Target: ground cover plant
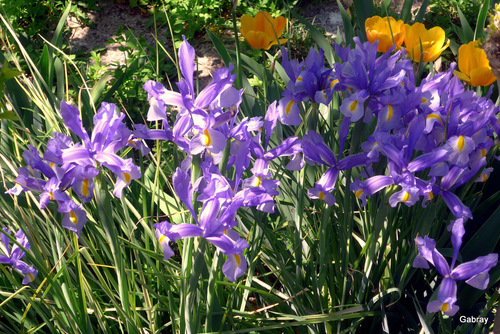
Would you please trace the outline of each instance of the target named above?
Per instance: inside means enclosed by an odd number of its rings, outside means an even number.
[[[40,62],[35,62],[3,15],[1,84],[6,92],[1,96],[0,169],[3,189],[0,196],[0,331],[7,333],[29,332],[224,333],[424,332],[429,333],[482,333],[492,329],[498,298],[499,191],[494,183],[499,130],[496,79],[488,56],[495,53],[498,16],[491,18],[488,53],[481,49],[475,39],[457,49],[457,57],[444,72],[436,72],[432,64],[451,46],[443,29],[412,20],[407,0],[397,18],[374,15],[379,9],[354,2],[350,16],[340,3],[345,38],[333,44],[291,8],[285,10],[306,26],[315,44],[304,54],[290,46],[289,19],[263,11],[237,16],[233,6],[234,47],[226,47],[208,28],[207,33],[226,65],[214,72],[208,86],[197,89],[196,48],[185,35],[174,55],[177,77],[168,81],[140,78],[143,122],[126,114],[127,107],[108,103],[104,82],[90,80],[61,48],[62,27],[70,9],[66,8]],[[490,8],[482,7],[477,24],[481,25]],[[243,51],[253,47],[252,58]],[[470,32],[462,25],[464,36]]]

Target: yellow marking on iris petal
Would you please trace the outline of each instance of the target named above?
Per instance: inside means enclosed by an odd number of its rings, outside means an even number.
[[[295,102],[294,100],[290,100],[287,105],[285,109],[286,115],[288,116],[290,111],[292,107]]]
[[[238,255],[233,255],[235,259],[237,266],[240,266],[241,262],[241,257]]]
[[[356,109],[358,102],[357,100],[354,100],[351,104],[349,108],[351,112],[355,112],[353,111]]]
[[[159,243],[162,243],[163,241],[166,237],[165,235],[161,235],[159,239]]]
[[[322,91],[324,99],[326,100],[327,99],[327,95],[324,90]]]
[[[49,165],[51,169],[54,169],[55,163],[54,162],[50,162]]]
[[[389,103],[388,108],[388,112],[387,121],[390,121],[392,119],[393,115],[393,108]]]
[[[300,76],[298,76],[296,80],[296,82],[302,82],[303,80],[304,79]]]
[[[459,136],[457,142],[457,147],[460,153],[463,149],[465,144],[464,138],[463,136]]]
[[[49,191],[50,200],[54,200],[53,194],[52,190],[50,193]]]
[[[78,219],[73,211],[71,211],[69,212],[70,216],[70,220],[73,224],[77,225],[78,221]]]
[[[441,307],[441,310],[444,312],[448,311],[449,307],[449,304],[447,303],[443,303]]]
[[[211,143],[211,139],[210,134],[207,128],[203,130],[202,141],[203,145],[209,147]]]
[[[322,191],[320,191],[319,195],[319,199],[323,200],[324,198],[324,192]]]
[[[131,179],[131,177],[129,173],[123,173],[123,177],[125,178],[126,183],[129,183]]]
[[[482,182],[485,182],[488,178],[487,174],[485,173],[483,173],[482,176]]]
[[[253,183],[253,187],[258,187],[261,183],[261,176],[257,176],[254,181]]]
[[[135,144],[135,140],[130,140],[129,139],[128,144],[132,146],[137,147],[136,142]]]
[[[355,197],[358,198],[362,195],[363,192],[362,189],[360,189],[355,192]]]
[[[482,149],[480,150],[481,152],[481,157],[485,157],[487,153],[486,149]]]
[[[33,282],[35,278],[34,277],[31,273],[27,273],[27,275],[30,279],[32,283]]]
[[[332,81],[330,85],[330,89],[334,89],[333,88],[339,81],[340,80],[336,79]]]
[[[405,202],[409,200],[410,194],[408,192],[404,191],[403,198],[402,197],[403,202]]]
[[[427,115],[426,119],[428,120],[433,118],[439,120],[440,123],[444,126],[443,122],[440,116],[435,114],[430,114],[428,115]]]
[[[421,103],[426,103],[428,100],[426,98],[422,97]]]
[[[432,192],[429,192],[429,194],[428,192],[429,200],[431,200],[435,197],[434,196]]]
[[[89,181],[88,179],[84,179],[82,183],[82,194],[85,198],[86,197],[89,195]]]

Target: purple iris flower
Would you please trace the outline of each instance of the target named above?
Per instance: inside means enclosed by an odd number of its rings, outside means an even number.
[[[143,156],[147,155],[150,151],[149,147],[144,144],[143,140],[172,140],[172,133],[169,128],[162,130],[150,129],[146,126],[142,124],[134,124],[135,129],[132,134],[126,145],[140,150]],[[168,126],[168,122],[166,125]]]
[[[30,247],[27,237],[21,229],[14,235],[17,243],[22,247],[19,247],[16,243],[9,249],[10,238],[6,235],[10,235],[10,232],[8,228],[4,228],[2,232],[0,232],[0,239],[3,244],[0,248],[4,250],[4,254],[0,254],[0,263],[13,266],[17,270],[25,276],[21,284],[27,284],[33,281],[37,275],[38,271],[21,260],[25,254],[23,247],[27,252]]]
[[[331,193],[332,190],[334,190],[338,172],[336,168],[332,167],[325,172],[319,181],[315,182],[315,187],[308,190],[308,197],[312,199],[317,199],[324,200],[326,204],[332,206],[335,202],[335,197]]]
[[[343,61],[343,64],[334,64],[335,72],[339,81],[339,87],[347,87],[356,91],[367,90],[372,97],[383,94],[384,91],[400,85],[407,73],[413,73],[411,62],[407,60],[401,61],[402,57],[402,53],[398,51],[391,56],[392,49],[377,58],[377,43],[373,44],[369,42],[362,43],[356,36],[354,39],[356,45],[355,49],[345,48],[335,45],[335,49]]]
[[[58,212],[65,214],[62,222],[62,226],[67,229],[74,232],[79,237],[83,228],[87,222],[86,213],[81,205],[77,205],[74,201],[70,200],[61,203],[58,208]]]
[[[354,182],[351,184],[350,189],[355,192],[355,197],[362,201],[362,206],[366,206],[366,196],[371,196],[381,190],[388,186],[393,184],[394,182],[393,178],[389,176],[381,175],[376,175],[371,177],[364,181],[360,181],[357,177]]]
[[[159,223],[154,224],[153,226],[156,230],[156,236],[163,250],[164,254],[164,259],[168,260],[174,253],[169,244],[170,241],[174,242],[180,239],[184,238],[193,237],[197,237],[202,235],[202,230],[199,226],[190,224],[170,224],[167,220]]]
[[[201,114],[206,114],[203,110],[208,106],[225,90],[230,87],[236,78],[236,74],[231,74],[233,67],[231,63],[229,68],[218,69],[213,74],[213,81],[206,87],[195,97],[194,83],[193,78],[195,67],[195,52],[193,47],[186,41],[185,36],[182,36],[184,40],[179,49],[179,66],[183,76],[177,84],[179,92],[170,91],[164,88],[161,84],[150,81],[146,82],[143,88],[148,92],[151,107],[148,113],[148,121],[161,120],[166,120],[166,110],[165,105],[170,105],[179,107],[185,109],[190,113],[195,112],[201,112]]]
[[[13,188],[10,189],[5,193],[10,194],[17,196],[23,191],[30,191],[43,192],[45,187],[46,181],[40,178],[40,175],[35,176],[31,175],[29,169],[26,167],[19,167],[19,173],[15,180],[16,184]]]
[[[304,101],[309,99],[316,103],[321,103],[325,105],[329,104],[332,98],[333,92],[333,83],[335,79],[332,69],[324,66],[325,61],[323,50],[317,51],[313,48],[310,49],[305,60],[299,64],[297,60],[289,60],[288,52],[282,46],[283,62],[283,66],[289,78],[286,90],[283,95],[294,101],[299,102]],[[279,104],[287,105],[290,103],[285,100],[282,104],[281,100]]]
[[[220,237],[211,237],[205,238],[210,242],[219,248],[222,253],[228,256],[227,260],[224,264],[222,269],[225,276],[229,281],[235,282],[238,278],[244,274],[247,268],[247,262],[243,255],[243,250],[249,247],[248,243],[243,239],[239,237],[238,233],[232,230],[226,230]]]
[[[131,133],[122,121],[125,115],[116,113],[115,106],[111,104],[103,103],[97,114],[94,117],[94,128],[90,138],[83,127],[78,109],[76,107],[69,105],[63,100],[61,104],[61,114],[66,125],[71,130],[81,138],[83,142],[83,146],[77,145],[67,148],[62,149],[62,161],[66,164],[71,163],[81,166],[90,166],[94,167],[99,163],[111,170],[117,176],[117,180],[115,184],[114,193],[116,197],[121,198],[123,189],[130,184],[131,180],[140,178],[140,169],[132,163],[132,159],[124,159],[115,154],[121,149],[127,145]],[[81,175],[80,179],[89,180]],[[86,196],[82,196],[87,200]]]
[[[349,97],[345,99],[340,107],[340,112],[346,117],[350,118],[350,122],[356,122],[364,116],[365,111],[364,104],[365,100],[369,97],[367,90],[361,90],[355,92]]]
[[[479,257],[472,261],[463,263],[455,267],[455,265],[465,232],[463,219],[457,219],[453,225],[452,230],[452,235],[453,255],[451,267],[440,252],[435,248],[436,244],[434,240],[426,236],[424,238],[418,237],[415,239],[418,250],[418,254],[413,264],[414,267],[428,269],[430,263],[435,266],[437,270],[443,279],[438,289],[438,298],[428,304],[427,309],[430,312],[436,312],[441,311],[447,315],[452,316],[458,312],[459,308],[456,304],[457,298],[457,286],[456,281],[465,280],[467,284],[479,289],[483,290],[487,288],[489,281],[488,271],[498,263],[498,254],[493,253],[488,255]]]
[[[282,124],[287,125],[295,126],[299,126],[302,122],[300,115],[300,108],[298,104],[300,101],[296,98],[292,96],[286,97],[286,96],[279,100],[278,111],[278,118]]]

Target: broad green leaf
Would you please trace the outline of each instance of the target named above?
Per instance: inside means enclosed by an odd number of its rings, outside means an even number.
[[[413,2],[413,0],[405,0],[401,11],[400,18],[400,19],[409,24],[412,17],[412,13],[411,13]]]
[[[56,81],[57,91],[56,91],[58,99],[61,100],[64,98],[65,92],[65,79],[66,75],[64,66],[60,58],[55,56],[54,61],[54,69],[56,77]]]
[[[59,21],[53,36],[51,43],[59,48],[63,47],[62,46],[63,30],[66,24],[66,21],[71,9],[71,1],[68,1],[65,9]]]
[[[429,4],[429,0],[424,0],[415,18],[414,23],[417,22],[423,22],[423,20],[425,16],[426,11]]]
[[[373,16],[374,16],[374,6],[373,1],[353,1],[353,4],[355,8],[356,14],[355,16],[358,22],[359,29],[361,30],[361,35],[360,37],[362,41],[366,41],[365,26],[365,20]]]
[[[352,47],[354,44],[353,37],[355,36],[351,20],[348,13],[347,12],[344,8],[340,0],[337,0],[337,2],[339,9],[340,10],[343,24],[345,40],[346,43],[351,45]]]
[[[230,63],[234,62],[229,54],[227,49],[217,36],[214,34],[208,29],[206,29],[206,31],[208,35],[215,47],[217,51],[223,60],[226,66],[229,66],[229,62]]]
[[[474,34],[474,40],[479,40],[483,38],[484,37],[484,33],[486,21],[487,19],[489,9],[490,11],[491,4],[491,0],[484,0],[484,2],[482,3],[480,11],[477,18],[475,31]]]
[[[0,114],[0,119],[3,119],[17,121],[19,120],[19,118],[16,113],[8,111],[5,112],[1,113]]]
[[[471,27],[463,13],[460,8],[460,7],[457,6],[457,10],[460,18],[461,26],[464,36],[464,40],[461,40],[462,44],[466,44],[474,40],[474,33]]]

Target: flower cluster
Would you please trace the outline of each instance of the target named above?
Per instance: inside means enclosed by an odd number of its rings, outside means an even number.
[[[436,60],[440,55],[450,44],[449,39],[445,44],[445,33],[443,29],[439,27],[434,27],[429,30],[425,28],[424,24],[418,22],[411,25],[406,24],[401,20],[396,21],[393,17],[383,17],[375,16],[365,20],[365,28],[368,41],[372,43],[379,42],[377,51],[382,52],[386,52],[394,45],[399,49],[404,42],[406,51],[413,61],[418,62],[428,62]]]
[[[16,185],[6,192],[16,196],[25,190],[39,193],[39,204],[41,209],[45,209],[50,201],[57,203],[59,212],[65,214],[61,225],[71,231],[75,232],[78,237],[87,221],[87,217],[82,205],[75,202],[68,193],[71,188],[82,203],[87,203],[92,200],[94,192],[94,179],[99,173],[98,165],[102,165],[116,175],[116,180],[113,193],[119,199],[122,195],[123,189],[129,185],[132,180],[140,178],[141,173],[138,167],[134,165],[131,158],[123,159],[116,153],[126,146],[138,147],[137,140],[123,122],[125,115],[117,112],[115,105],[103,102],[101,107],[94,117],[94,128],[90,136],[83,127],[79,110],[74,106],[68,104],[63,100],[61,104],[61,115],[66,126],[81,139],[81,143],[73,143],[71,138],[61,133],[54,133],[54,137],[48,141],[46,150],[41,157],[36,148],[30,145],[28,150],[23,153],[23,158],[28,166],[19,168],[19,174],[15,180]]]
[[[214,72],[212,82],[195,97],[193,82],[195,52],[185,39],[179,50],[179,60],[182,77],[177,84],[179,92],[168,91],[159,83],[149,80],[143,87],[148,92],[150,107],[147,117],[147,121],[163,121],[163,136],[175,144],[187,155],[173,175],[173,184],[175,193],[188,209],[192,216],[194,223],[172,224],[165,220],[154,225],[158,239],[163,249],[165,260],[174,255],[169,242],[192,237],[201,237],[216,246],[228,258],[223,267],[223,274],[233,282],[245,272],[247,264],[242,252],[250,245],[233,229],[237,224],[235,218],[237,210],[242,207],[254,207],[265,212],[274,212],[274,197],[278,194],[279,181],[272,179],[268,162],[282,156],[298,156],[302,148],[297,137],[289,138],[273,149],[268,149],[269,140],[277,123],[278,111],[275,102],[270,106],[265,119],[257,117],[236,122],[243,91],[236,90],[232,85],[236,75],[231,74],[232,68],[221,68]],[[167,106],[173,106],[178,110],[171,131],[168,123]],[[301,168],[301,162],[293,159],[288,168]],[[252,173],[248,178],[244,173],[247,169]],[[227,174],[235,175],[228,179]],[[261,138],[264,130],[265,138]]]
[[[25,254],[24,250],[28,251],[30,249],[30,245],[26,236],[20,228],[14,236],[17,243],[8,248],[11,241],[9,237],[11,233],[8,228],[4,228],[0,233],[0,249],[2,249],[4,254],[0,254],[0,264],[9,265],[22,274],[25,275],[22,284],[26,284],[33,282],[38,273],[38,271],[32,266],[30,266],[21,260]]]
[[[443,29],[439,27],[433,27],[428,31],[422,23],[416,23],[412,25],[405,24],[401,19],[397,21],[391,17],[386,17],[374,16],[366,20],[365,24],[365,28],[368,41],[374,43],[378,40],[377,52],[386,52],[393,48],[400,49],[404,42],[406,52],[414,62],[428,62],[436,60],[449,45],[450,41],[445,44],[445,33]],[[458,66],[460,70],[454,72],[460,79],[473,86],[489,86],[496,80],[489,63],[486,53],[480,46],[480,41],[473,41],[460,47],[458,53]]]
[[[494,133],[498,135],[500,128],[497,122],[498,109],[488,97],[477,96],[474,92],[465,90],[457,77],[453,75],[455,64],[446,72],[425,78],[420,85],[416,87],[411,62],[404,57],[404,49],[391,54],[391,50],[377,57],[377,43],[362,43],[355,38],[356,48],[335,46],[336,52],[343,62],[335,64],[333,69],[325,68],[321,53],[311,49],[307,60],[300,64],[289,59],[284,51],[283,66],[291,79],[279,105],[284,106],[293,101],[322,102],[314,98],[322,91],[329,97],[335,91],[344,96],[339,110],[343,116],[338,127],[339,149],[335,154],[319,134],[310,129],[301,139],[302,149],[305,161],[312,165],[324,165],[328,169],[308,192],[309,198],[322,200],[330,206],[335,202],[334,194],[338,177],[341,172],[356,167],[363,169],[350,188],[363,207],[368,197],[388,188],[388,203],[392,208],[402,204],[412,206],[421,201],[422,208],[441,197],[455,218],[454,245],[458,243],[457,233],[463,235],[463,224],[472,217],[471,211],[455,193],[455,189],[471,180],[475,182],[485,182],[493,168],[485,168],[488,153],[494,144]],[[469,271],[470,264],[464,264],[453,269],[459,247],[455,248],[455,256],[450,268],[428,254],[437,253],[430,238],[425,239],[417,239],[420,255],[435,265],[443,276],[448,277],[439,292],[439,308],[445,312],[455,312],[456,290],[454,280],[469,279],[473,286],[484,288],[486,280],[479,281],[496,262],[496,255],[491,254],[483,258],[488,260],[487,265]],[[288,125],[300,125],[300,108],[280,108],[281,122]],[[351,136],[350,151],[343,151],[351,130],[355,124],[362,127],[364,136],[356,139]],[[314,87],[317,92],[304,90],[298,77],[309,78],[308,83],[323,83]],[[437,301],[429,304],[429,310],[437,310]],[[353,140],[360,140],[360,144],[353,144]],[[422,265],[422,261],[416,261],[417,265]]]
[[[259,11],[255,17],[246,14],[241,17],[241,25],[240,32],[251,47],[255,49],[260,49],[269,50],[273,45],[286,43],[288,39],[278,39],[283,33],[287,22],[286,18],[279,16],[277,18],[273,18],[268,12],[263,11]]]

